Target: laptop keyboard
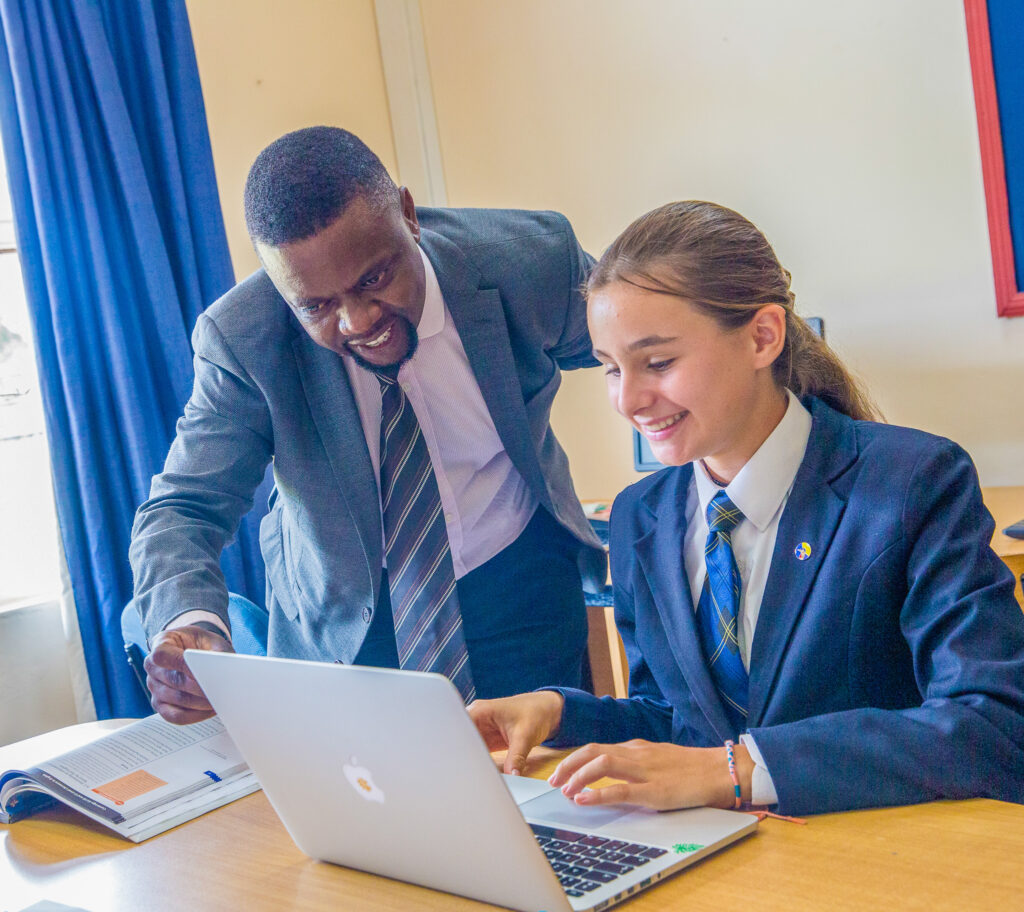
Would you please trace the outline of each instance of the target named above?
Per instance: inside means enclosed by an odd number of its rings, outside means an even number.
[[[531,823],[530,827],[557,875],[567,895],[571,897],[580,897],[646,864],[651,860],[666,854],[666,850],[637,843],[632,843]]]

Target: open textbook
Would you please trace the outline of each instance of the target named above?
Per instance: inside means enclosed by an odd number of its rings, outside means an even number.
[[[260,787],[217,716],[189,726],[175,726],[155,714],[102,736],[87,745],[41,761],[34,766],[0,773],[0,823],[11,823],[51,803],[55,799],[105,825],[136,843],[252,792]]]

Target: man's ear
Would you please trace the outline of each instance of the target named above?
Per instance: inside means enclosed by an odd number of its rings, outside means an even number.
[[[414,202],[410,192],[407,187],[403,186],[398,189],[399,194],[402,216],[405,222],[417,243],[419,242],[420,236],[420,228]]]
[[[764,305],[758,310],[749,325],[755,349],[755,367],[769,367],[783,351],[786,337],[786,314],[783,306],[773,303]]]

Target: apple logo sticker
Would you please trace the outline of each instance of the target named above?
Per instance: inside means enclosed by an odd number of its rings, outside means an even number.
[[[359,766],[357,758],[353,756],[348,763],[344,764],[342,768],[346,779],[357,793],[366,800],[381,803],[385,802],[385,796],[382,790],[374,783],[371,772],[367,768]]]

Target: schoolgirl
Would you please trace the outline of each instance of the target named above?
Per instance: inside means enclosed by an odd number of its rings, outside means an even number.
[[[795,312],[789,277],[761,232],[740,214],[709,202],[670,203],[638,219],[608,249],[588,279],[588,318],[595,354],[605,367],[610,403],[646,437],[665,468],[624,490],[611,509],[610,548],[616,617],[630,666],[629,697],[619,700],[568,689],[551,689],[472,705],[470,712],[491,749],[509,748],[506,772],[520,771],[530,748],[543,741],[556,746],[586,745],[564,759],[550,779],[578,804],[628,802],[655,807],[773,805],[782,813],[797,814],[977,796],[1024,802],[1024,616],[1014,598],[1012,575],[989,547],[994,522],[983,506],[977,475],[967,452],[945,438],[877,422],[873,406],[834,354]],[[603,776],[620,781],[602,788],[585,789]]]

